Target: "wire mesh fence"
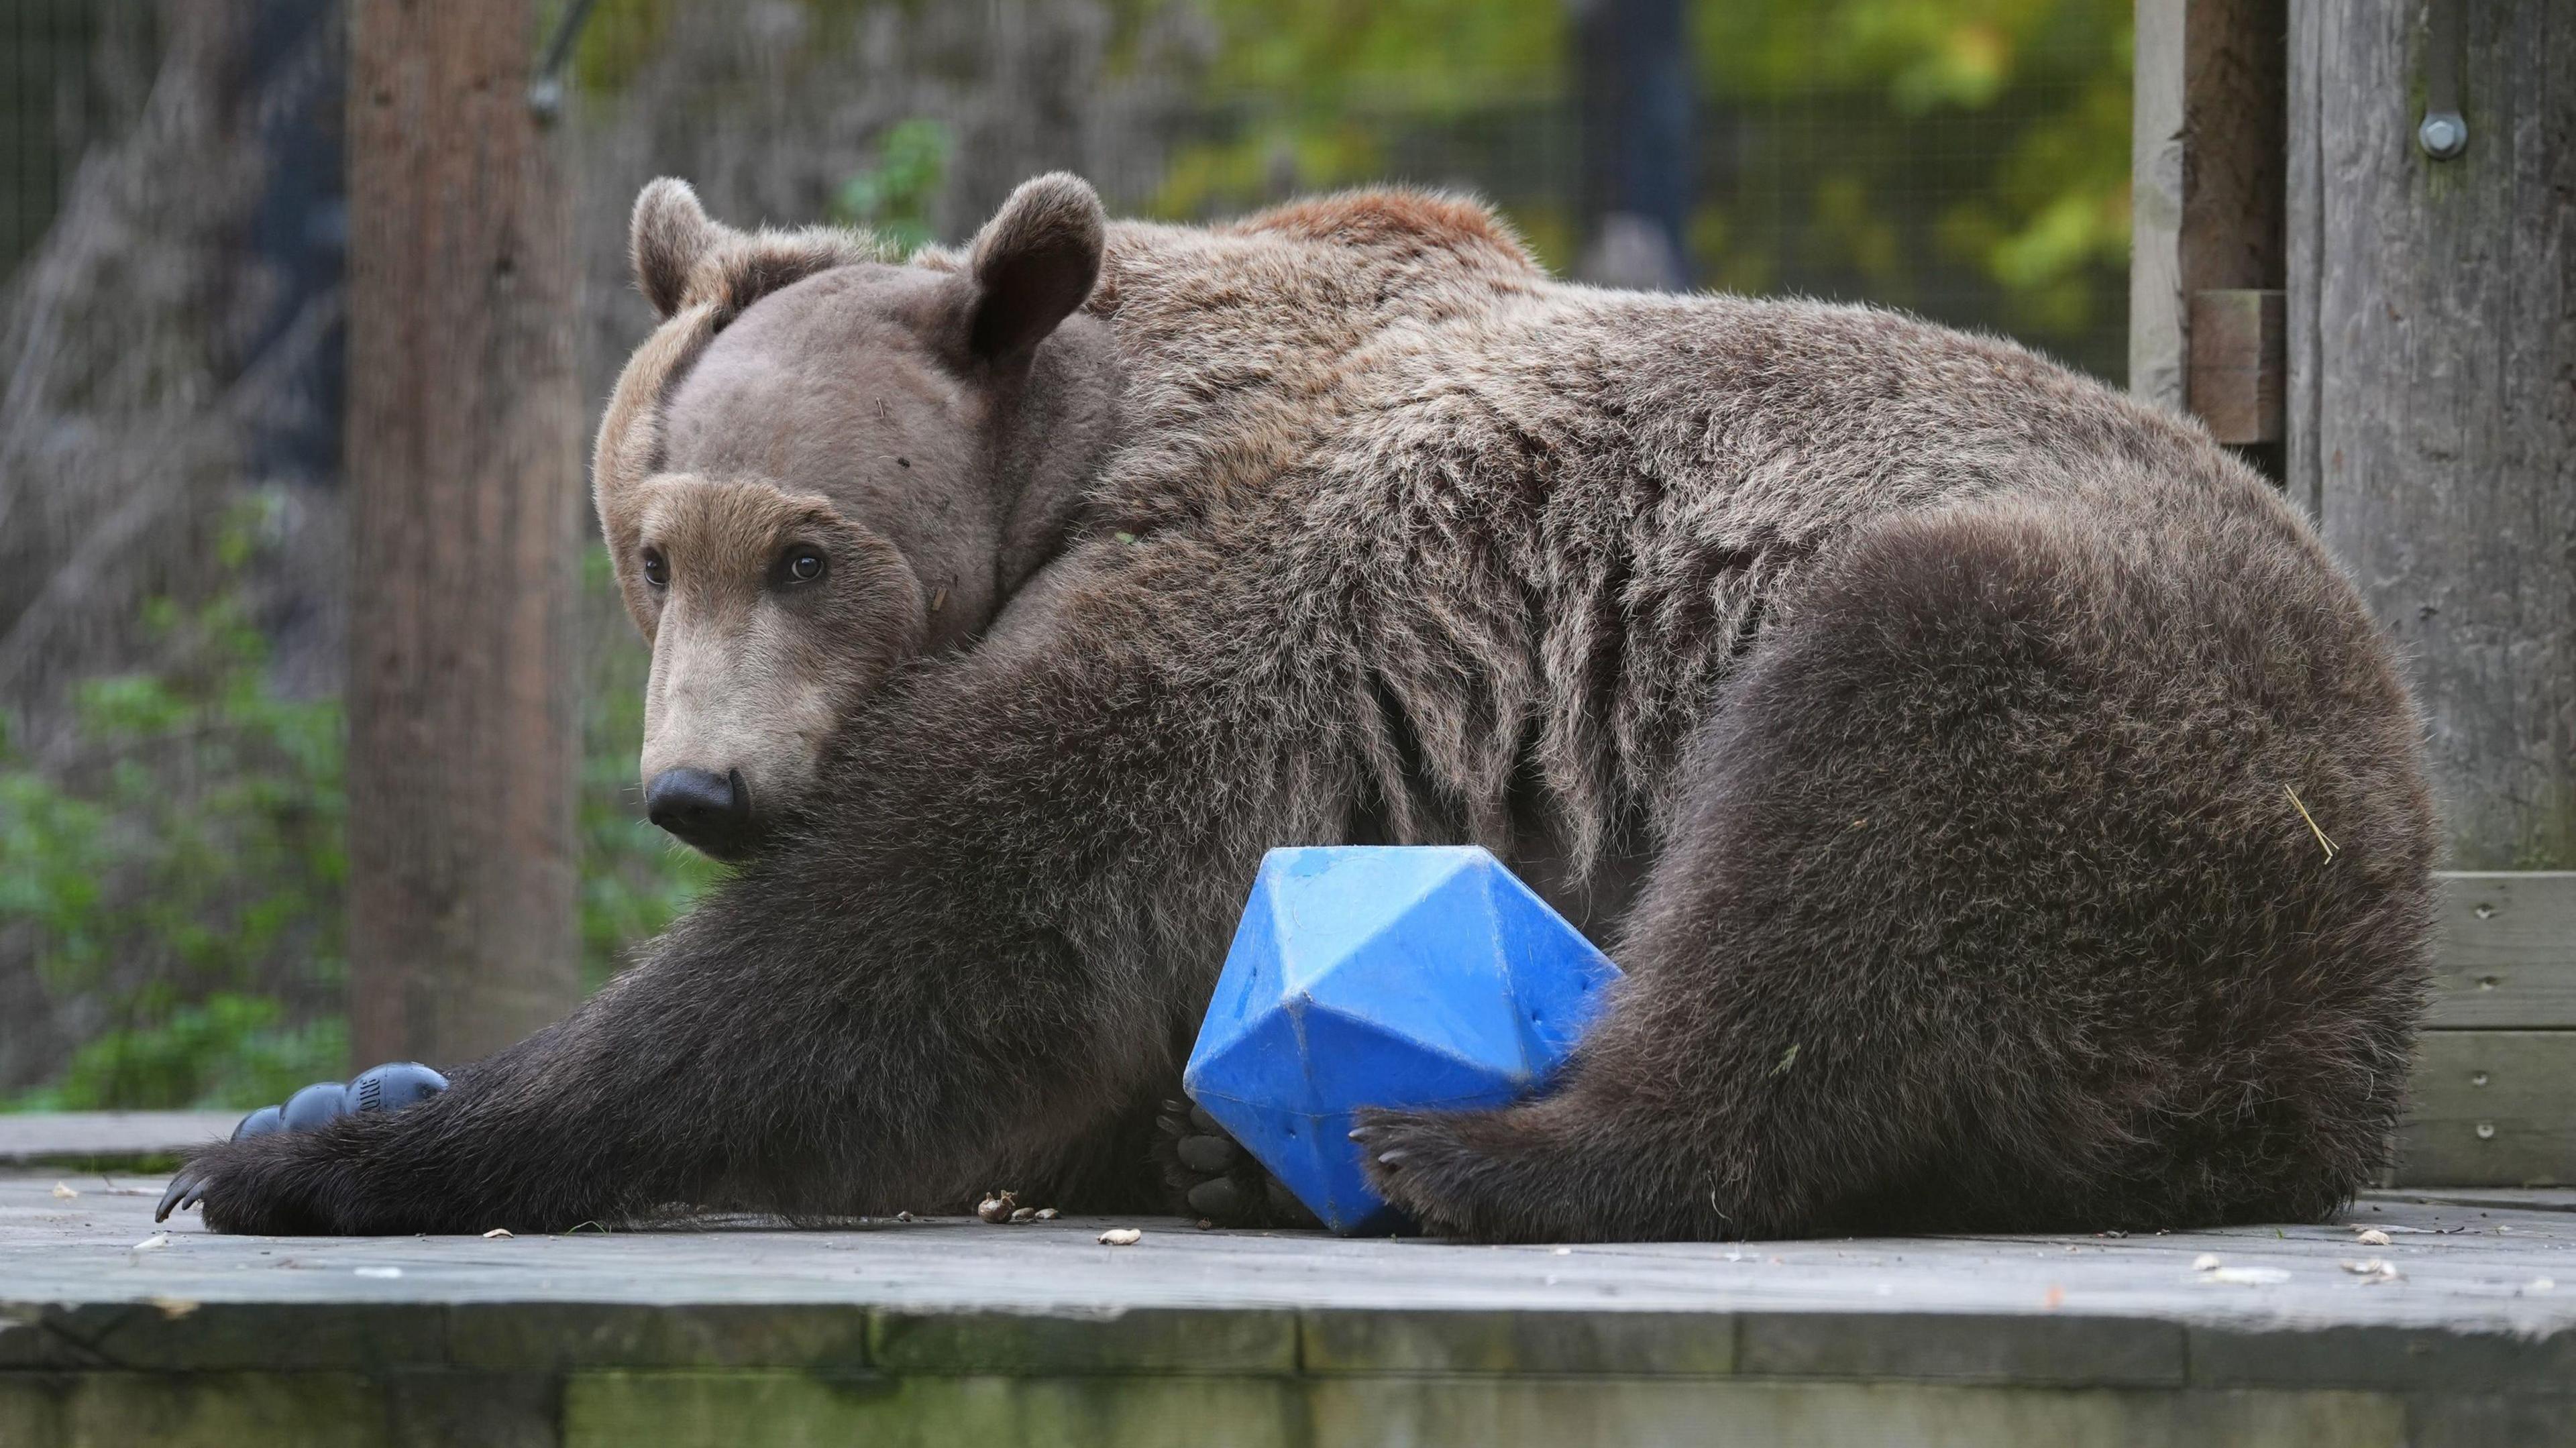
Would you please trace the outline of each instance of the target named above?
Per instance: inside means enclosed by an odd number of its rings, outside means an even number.
[[[262,1098],[336,1066],[341,894],[338,695],[347,646],[339,417],[345,218],[339,134],[349,0],[0,0],[0,273],[6,273],[0,437],[0,1101],[147,1105]],[[1026,176],[1058,167],[1086,175],[1121,214],[1213,219],[1314,190],[1389,180],[1477,193],[1495,203],[1556,271],[1606,276],[1597,75],[1576,62],[1569,0],[594,0],[541,0],[527,42],[537,56],[571,17],[555,117],[583,282],[574,342],[594,406],[650,320],[627,280],[626,213],[644,181],[679,174],[728,222],[863,224],[905,242],[963,239]],[[1678,280],[1692,285],[1883,303],[2011,335],[2108,376],[2124,359],[2128,4],[2120,0],[1713,0],[1691,6]],[[586,608],[583,942],[593,980],[681,908],[709,874],[641,822],[632,781],[644,663],[593,550]]]
[[[81,145],[105,118],[94,65],[103,17],[95,0],[6,0],[0,6],[0,119],[0,275],[13,270],[51,222]]]

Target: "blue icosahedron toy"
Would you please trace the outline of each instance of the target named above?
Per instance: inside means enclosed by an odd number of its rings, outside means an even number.
[[[1404,1218],[1367,1185],[1359,1146],[1346,1139],[1359,1108],[1466,1110],[1504,1105],[1535,1092],[1572,1051],[1619,970],[1487,850],[1478,847],[1321,847],[1271,849],[1262,864],[1184,1076],[1185,1090],[1333,1230],[1347,1235],[1392,1232]]]

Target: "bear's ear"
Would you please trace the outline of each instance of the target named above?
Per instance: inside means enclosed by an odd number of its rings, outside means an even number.
[[[1090,295],[1099,273],[1105,241],[1106,215],[1094,188],[1079,178],[1059,171],[1021,184],[974,240],[968,266],[976,288],[971,335],[973,352],[990,362],[1020,361]]]
[[[689,276],[698,262],[716,242],[722,229],[707,216],[689,184],[676,178],[664,177],[650,182],[639,194],[632,215],[630,234],[631,256],[639,288],[660,316],[666,319],[680,309]]]

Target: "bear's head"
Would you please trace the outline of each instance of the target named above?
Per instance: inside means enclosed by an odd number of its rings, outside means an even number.
[[[665,320],[628,363],[601,427],[594,469],[595,501],[626,604],[653,649],[641,763],[649,815],[678,837],[720,859],[749,855],[779,822],[803,811],[826,746],[863,697],[910,657],[971,642],[1043,553],[1058,487],[1041,486],[1084,415],[1105,411],[1101,368],[1062,360],[1107,358],[1105,327],[1076,313],[1100,274],[1106,219],[1090,186],[1057,174],[1023,184],[962,256],[934,253],[897,265],[863,236],[845,231],[741,232],[710,220],[685,183],[656,180],[638,198],[631,239],[640,288]]]

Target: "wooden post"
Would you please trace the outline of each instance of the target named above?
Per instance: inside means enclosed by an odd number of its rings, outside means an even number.
[[[2220,441],[2233,444],[2273,443],[2281,439],[2281,301],[2283,266],[2284,0],[2137,0],[2133,124],[2133,252],[2131,280],[2130,383],[2133,393],[2200,416]]]
[[[409,1057],[447,1066],[485,1054],[560,1016],[578,997],[572,797],[577,753],[570,656],[581,412],[570,345],[575,283],[567,193],[526,98],[533,41],[530,0],[357,0],[351,11],[349,470],[354,564],[349,712],[350,944],[353,1044],[358,1063]]]
[[[2289,490],[2316,512],[2328,544],[2354,573],[2378,618],[2400,641],[2429,726],[2434,774],[2458,868],[2539,870],[2576,868],[2576,13],[2562,0],[2293,0],[2290,57]],[[2466,149],[2437,161],[2419,139],[2439,25],[2455,24]]]
[[[2183,45],[2187,0],[2136,0],[2134,31],[2132,187],[2133,242],[2130,277],[2129,384],[2136,395],[2178,411],[2184,406],[2184,351],[2187,323],[2180,271],[2180,236],[2184,190],[2183,120],[2185,75]]]

